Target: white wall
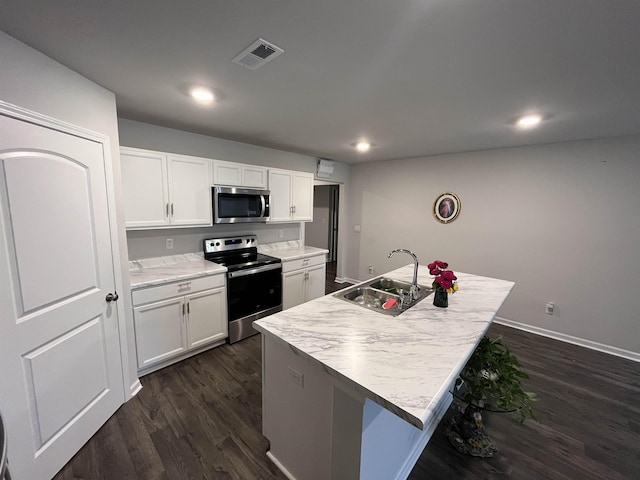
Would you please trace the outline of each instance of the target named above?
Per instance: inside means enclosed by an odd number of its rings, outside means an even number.
[[[522,148],[497,150],[357,165],[352,167],[348,200],[350,211],[349,223],[346,227],[350,251],[346,273],[350,278],[368,279],[367,266],[374,265],[376,275],[409,263],[409,257],[398,255],[388,260],[387,253],[394,248],[412,249],[424,265],[435,259],[449,261],[451,269],[516,281],[516,286],[498,315],[510,320],[634,352],[640,352],[640,325],[637,305],[640,258],[636,253],[640,244],[640,135]],[[449,225],[439,224],[432,215],[433,203],[441,192],[454,192],[460,197],[462,206],[459,218]],[[547,301],[556,303],[556,316],[543,313]],[[464,302],[464,284],[452,300]],[[362,225],[361,233],[353,232],[356,224]]]
[[[4,33],[0,31],[0,100],[55,118],[109,137],[112,168],[112,176],[115,192],[117,232],[117,242],[115,246],[119,271],[128,272],[127,246],[124,225],[124,214],[122,197],[115,96],[110,92]],[[121,337],[126,344],[123,359],[125,370],[126,391],[130,391],[131,385],[137,385],[137,373],[133,340],[133,322],[131,314],[130,287],[128,274],[116,279],[117,289],[121,294],[122,301],[118,302],[118,312],[121,329]]]
[[[330,197],[330,186],[326,185],[315,185],[314,190],[313,215],[313,222],[307,222],[305,225],[305,243],[307,245],[319,248],[328,249],[329,231]]]

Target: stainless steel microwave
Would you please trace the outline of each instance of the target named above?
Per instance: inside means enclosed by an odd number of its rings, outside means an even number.
[[[270,218],[270,191],[237,187],[213,186],[212,189],[213,213],[214,223],[219,224],[232,223],[267,222]]]

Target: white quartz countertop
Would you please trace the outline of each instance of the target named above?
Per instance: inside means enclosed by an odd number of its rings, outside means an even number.
[[[159,285],[176,281],[210,275],[225,273],[228,269],[221,265],[205,260],[203,254],[194,253],[192,254],[178,255],[137,260],[129,262],[130,269],[129,272],[132,289],[136,289],[150,286]]]
[[[440,402],[447,398],[448,390],[472,353],[514,285],[514,282],[456,272],[461,290],[449,296],[449,308],[433,307],[433,294],[396,317],[381,314],[328,295],[254,322],[256,329],[289,347],[299,355],[317,363],[324,371],[341,381],[346,387],[355,389],[422,430],[435,413]],[[388,273],[383,276],[411,283],[413,274],[413,264]],[[418,284],[430,286],[433,278],[424,265],[419,268]]]
[[[298,242],[282,242],[282,243],[262,245],[258,247],[259,251],[264,254],[279,258],[283,261],[291,261],[318,255],[323,254],[328,254],[329,250],[315,247],[298,245]]]

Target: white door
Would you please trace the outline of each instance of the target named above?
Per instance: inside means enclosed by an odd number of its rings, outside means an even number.
[[[123,385],[116,307],[106,301],[106,295],[114,291],[114,276],[103,147],[100,143],[0,115],[0,361],[1,371],[0,406],[7,425],[12,476],[17,480],[42,480],[51,478],[124,402]]]
[[[183,156],[168,156],[170,207],[171,225],[212,225],[212,210],[210,176],[210,160]]]
[[[184,296],[140,306],[134,308],[134,320],[136,339],[136,345],[139,370],[159,362],[183,353],[187,349],[185,319],[185,307]]]
[[[326,271],[325,264],[307,268],[306,285],[306,301],[308,301],[321,297],[325,295]]]
[[[292,217],[294,220],[307,221],[311,221],[313,218],[313,175],[309,174],[295,172],[292,177],[292,196],[293,212]]]
[[[147,227],[170,225],[170,209],[166,161],[165,155],[157,152],[132,149],[120,148],[126,227]]]
[[[269,170],[269,177],[270,203],[270,217],[271,221],[287,221],[291,220],[291,174],[288,172]]]
[[[281,274],[283,283],[282,287],[283,293],[283,310],[296,306],[305,302],[305,269],[301,269]]]
[[[196,348],[212,342],[224,339],[228,336],[228,321],[226,313],[226,290],[222,288],[210,290],[190,295],[186,297],[188,320],[188,348]]]

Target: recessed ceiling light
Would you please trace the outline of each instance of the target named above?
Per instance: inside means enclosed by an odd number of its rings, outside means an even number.
[[[194,87],[189,92],[192,98],[197,102],[203,104],[210,104],[214,102],[215,96],[213,92],[209,89],[202,87]]]
[[[357,143],[356,143],[355,147],[359,152],[364,153],[369,151],[371,147],[370,143],[366,141],[361,141]]]
[[[532,115],[527,115],[520,118],[516,121],[516,125],[520,128],[525,129],[532,128],[537,126],[541,123],[542,119],[541,115],[531,114]]]

